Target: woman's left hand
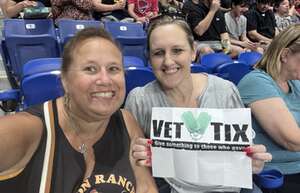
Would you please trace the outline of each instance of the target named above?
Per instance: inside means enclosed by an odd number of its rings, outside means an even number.
[[[263,169],[265,161],[266,162],[270,162],[272,159],[272,155],[266,151],[266,147],[263,145],[258,145],[252,144],[254,145],[245,148],[244,151],[246,152],[247,156],[251,157],[252,161],[252,172],[255,174],[260,173]]]

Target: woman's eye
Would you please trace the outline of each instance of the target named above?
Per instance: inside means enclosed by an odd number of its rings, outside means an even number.
[[[164,51],[160,50],[162,51],[157,51],[153,52],[153,55],[156,56],[162,56],[164,53]]]
[[[115,73],[119,72],[120,70],[121,72],[121,68],[117,66],[113,66],[109,68],[109,71]]]
[[[85,67],[84,70],[85,71],[92,73],[96,72],[97,71],[96,67],[92,66],[87,66],[89,67]]]
[[[179,54],[184,51],[182,50],[184,49],[177,48],[175,49],[173,49],[173,53],[175,54]]]

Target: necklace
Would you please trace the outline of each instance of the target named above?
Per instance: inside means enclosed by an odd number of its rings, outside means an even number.
[[[88,149],[86,144],[83,139],[82,139],[78,133],[79,129],[78,128],[75,124],[75,121],[73,117],[71,116],[73,115],[68,115],[68,118],[70,126],[72,127],[77,139],[79,139],[80,143],[81,144],[77,147],[79,152],[82,154],[86,154],[87,153],[87,149]]]
[[[79,136],[78,132],[79,130],[77,126],[75,125],[75,121],[73,117],[70,113],[69,111],[68,104],[67,106],[64,102],[64,111],[63,111],[65,115],[65,117],[66,117],[70,127],[72,128],[72,130],[75,134],[76,138],[80,141],[80,145],[77,148],[77,149],[80,153],[84,155],[86,154],[88,149],[86,144],[83,139]]]

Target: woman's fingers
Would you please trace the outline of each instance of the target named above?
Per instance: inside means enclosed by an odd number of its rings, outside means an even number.
[[[143,166],[151,166],[151,148],[152,140],[143,138],[137,138],[133,141],[132,148],[132,156],[136,161],[137,164]]]

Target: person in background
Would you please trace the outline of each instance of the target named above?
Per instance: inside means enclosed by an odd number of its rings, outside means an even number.
[[[203,73],[191,74],[190,65],[196,56],[196,49],[194,43],[193,35],[187,23],[182,20],[175,20],[166,16],[154,21],[148,29],[148,48],[151,66],[156,77],[154,81],[149,83],[143,87],[138,87],[132,90],[127,97],[125,104],[125,108],[129,110],[133,114],[144,131],[146,138],[150,137],[152,107],[176,107],[199,108],[242,108],[243,105],[236,87],[230,82],[209,74]],[[207,186],[200,183],[195,184],[179,179],[168,178],[166,180],[172,188],[171,192],[188,193],[211,192],[240,192],[239,188],[216,186]],[[137,138],[133,143],[133,155],[137,160],[140,165],[144,165],[151,166],[151,156],[149,139],[141,138]],[[247,150],[251,151],[253,168],[254,173],[260,172],[265,162],[273,158],[268,152],[267,154],[264,145],[255,145],[247,148]]]
[[[157,16],[159,11],[158,0],[128,0],[128,12],[131,17],[134,18],[135,21],[139,23],[149,23],[149,21]]]
[[[273,12],[270,8],[271,0],[257,0],[255,5],[254,3],[253,8],[254,9],[250,9],[245,15],[247,18],[247,35],[251,41],[261,43],[262,46],[266,47],[272,40],[276,35],[278,33],[278,29],[277,29],[275,17]]]
[[[94,11],[101,12],[105,12],[124,9],[126,2],[125,0],[120,0],[111,5],[109,4],[103,4],[101,1],[97,0],[88,0],[84,1],[80,0],[64,0],[66,1],[58,0],[51,0],[52,7],[52,11],[53,19],[56,20],[63,18],[69,19],[82,20],[89,20],[93,19],[93,13]]]
[[[284,30],[277,36],[273,40],[264,54],[261,60],[256,65],[254,70],[248,74],[239,82],[238,87],[244,104],[251,109],[252,115],[252,125],[256,133],[254,142],[266,145],[268,151],[272,154],[273,158],[271,162],[265,165],[265,169],[279,169],[284,175],[284,186],[275,192],[280,193],[294,193],[299,192],[300,186],[299,180],[300,178],[300,80],[300,25],[296,24],[290,26]]]
[[[261,53],[263,53],[263,48],[259,47],[259,44],[251,41],[247,38],[247,29],[246,31],[247,23],[247,18],[242,14],[249,10],[248,9],[247,5],[245,0],[232,0],[231,3],[231,9],[229,12],[225,13],[225,18],[226,26],[230,39],[232,46],[235,46],[239,53],[246,51],[257,51]]]
[[[290,15],[289,16],[290,5],[289,0],[276,0],[274,4],[275,16],[277,28],[278,28],[279,32],[283,30],[289,26],[290,25],[294,24],[295,19]]]
[[[44,103],[15,114],[0,117],[0,193],[36,193],[40,192],[59,193],[88,193],[103,192],[107,193],[126,192],[156,193],[156,187],[148,169],[141,166],[137,166],[131,152],[130,145],[132,139],[142,136],[141,130],[133,117],[128,111],[119,109],[123,102],[125,95],[125,85],[124,70],[122,62],[122,54],[116,43],[104,29],[86,28],[81,31],[67,43],[64,49],[61,71],[61,78],[65,93],[62,97]]]
[[[125,4],[124,8],[120,9],[115,9],[114,5],[118,0],[102,0],[101,3],[108,6],[110,5],[112,10],[99,12],[95,11],[93,14],[93,16],[96,20],[107,21],[118,21],[129,22],[133,22],[133,20],[129,15],[127,11],[126,4],[126,0],[119,0],[123,3],[125,3]]]
[[[226,25],[225,21],[224,14],[220,9],[220,0],[189,0],[184,3],[184,11],[187,15],[186,14],[187,21],[193,31],[194,37],[197,43],[197,50],[201,55],[209,53],[218,52],[224,52],[231,55],[234,59],[239,53],[235,48],[237,47],[232,47],[230,41],[229,36],[226,29]]]
[[[24,0],[17,1],[19,0],[2,0],[0,6],[4,15],[4,17],[9,18],[16,18],[20,16],[20,12],[22,12],[24,8],[33,7],[37,5],[37,3],[36,1],[26,0],[22,1]]]

